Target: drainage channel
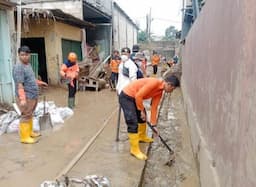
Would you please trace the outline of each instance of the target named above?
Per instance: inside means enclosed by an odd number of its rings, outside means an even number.
[[[169,186],[170,187],[200,187],[196,164],[192,151],[188,127],[183,107],[183,101],[181,91],[180,89],[176,89],[171,95],[166,95],[163,103],[159,113],[158,128],[161,135],[169,146],[175,151],[175,162],[170,166],[166,165],[166,163],[170,158],[170,154],[166,148],[158,138],[155,138],[155,140],[151,145],[148,152],[148,159],[145,165],[139,187],[150,187],[154,186],[163,187]]]

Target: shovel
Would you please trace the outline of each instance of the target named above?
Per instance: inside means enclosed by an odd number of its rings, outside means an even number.
[[[161,141],[168,150],[171,156],[170,160],[164,165],[172,166],[172,165],[174,162],[175,157],[174,155],[174,151],[170,148],[166,142],[155,129],[148,120],[147,123],[147,124],[154,133],[157,134],[157,135],[160,139]]]
[[[39,118],[40,130],[45,130],[49,128],[52,128],[53,127],[51,119],[50,114],[49,112],[46,112],[45,102],[47,101],[45,101],[46,99],[45,95],[43,98],[43,103],[44,101],[43,106],[44,104],[43,112],[43,116],[40,116]]]

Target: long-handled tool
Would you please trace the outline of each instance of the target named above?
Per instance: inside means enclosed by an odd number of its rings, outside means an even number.
[[[118,114],[117,127],[116,137],[116,141],[117,141],[121,140],[119,138],[120,124],[121,110],[121,105],[119,104]]]
[[[49,112],[46,112],[45,101],[46,103],[46,98],[44,95],[43,100],[43,106],[44,104],[43,112],[43,116],[40,116],[39,118],[40,130],[45,130],[49,128],[52,128],[53,127],[50,114]]]
[[[147,123],[147,124],[154,133],[157,134],[157,135],[160,139],[161,141],[168,150],[171,156],[170,160],[166,163],[166,165],[171,166],[174,162],[175,157],[174,155],[174,151],[170,148],[166,142],[161,136],[155,129],[148,120]]]

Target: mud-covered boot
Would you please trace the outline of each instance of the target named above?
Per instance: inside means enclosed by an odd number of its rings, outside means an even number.
[[[140,123],[139,122],[138,127],[139,141],[141,142],[150,143],[154,141],[153,139],[147,136],[146,129],[146,124],[144,123]]]
[[[37,142],[37,140],[36,140],[30,136],[30,127],[29,123],[21,122],[19,126],[20,140],[21,143],[30,144],[38,143]]]
[[[75,98],[74,97],[70,97],[69,99],[68,97],[68,107],[72,109],[75,107]]]
[[[139,142],[139,137],[138,133],[128,133],[129,140],[130,144],[130,153],[138,159],[141,160],[146,160],[147,158],[147,156],[145,154],[140,151]]]
[[[33,131],[33,119],[32,117],[29,121],[30,135],[33,139],[34,138],[41,136],[41,134]]]

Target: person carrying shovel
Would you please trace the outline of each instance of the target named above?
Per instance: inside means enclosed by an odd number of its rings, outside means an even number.
[[[30,50],[28,46],[23,46],[18,49],[19,62],[14,65],[13,70],[13,77],[15,85],[15,93],[18,106],[21,112],[20,125],[19,124],[20,141],[21,143],[32,144],[38,142],[34,138],[40,136],[40,133],[33,132],[33,113],[36,107],[37,103],[39,90],[38,89],[38,85],[43,86],[48,86],[47,83],[36,79],[35,75],[29,62],[30,58]]]
[[[77,57],[76,53],[72,52],[71,51],[68,55],[68,59],[63,63],[61,67],[60,72],[62,78],[68,85],[68,107],[72,109],[74,108],[75,104],[75,97],[76,91],[77,79],[79,72],[79,67],[77,63]]]
[[[122,91],[119,96],[119,102],[124,113],[125,121],[127,125],[128,134],[130,145],[130,153],[138,159],[143,160],[147,159],[146,155],[140,151],[139,143],[140,139],[140,135],[138,131],[138,117],[146,121],[146,115],[143,103],[143,100],[147,99],[151,99],[151,118],[150,120],[155,132],[158,132],[156,125],[157,119],[157,108],[163,93],[163,91],[170,93],[180,84],[178,78],[175,76],[171,75],[164,80],[160,80],[155,78],[144,78],[135,80],[127,85]]]

